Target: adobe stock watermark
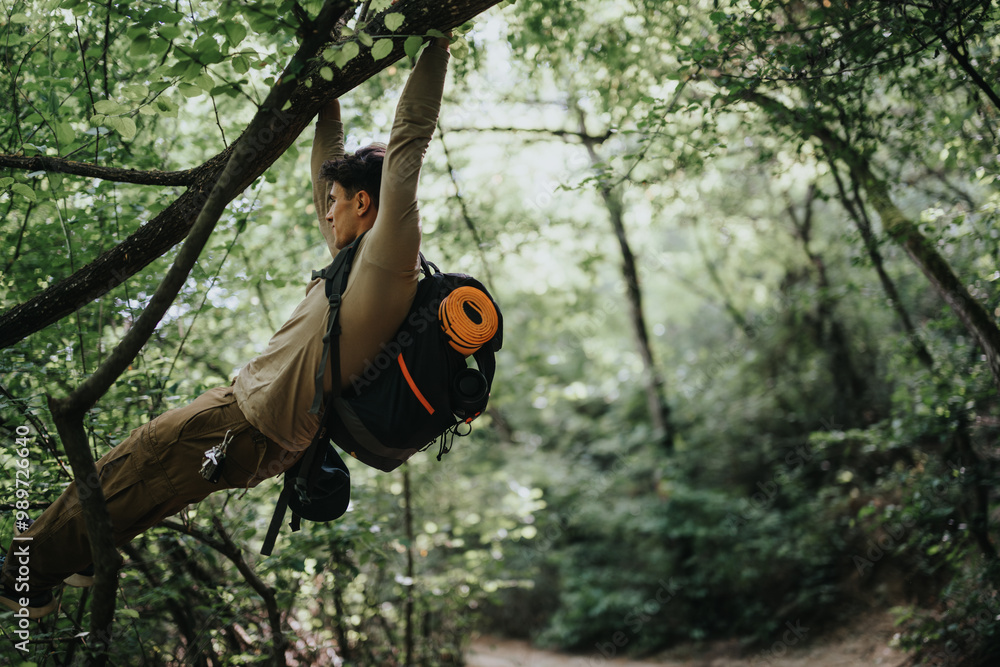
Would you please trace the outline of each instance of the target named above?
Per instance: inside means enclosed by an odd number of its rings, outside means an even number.
[[[806,634],[809,632],[809,628],[803,626],[799,619],[793,622],[789,621],[785,624],[785,630],[780,639],[776,641],[768,648],[761,651],[750,659],[750,666],[768,664],[772,664],[775,659],[780,658],[787,652],[789,648],[795,646],[805,639]]]
[[[27,653],[31,635],[30,629],[29,604],[30,549],[33,538],[16,534],[12,541],[11,562],[6,565],[14,581],[13,592],[18,595],[17,602],[20,607],[14,614],[17,621],[13,632],[20,641],[14,644],[18,651]],[[15,497],[15,522],[16,532],[20,533],[28,528],[28,514],[31,479],[30,474],[29,447],[31,430],[26,426],[16,426],[15,451]]]
[[[859,574],[864,575],[867,570],[873,568],[876,563],[902,543],[904,536],[909,529],[916,525],[916,520],[911,515],[897,522],[885,522],[882,526],[882,531],[876,539],[869,538],[864,555],[854,554],[852,560]]]
[[[367,360],[364,371],[360,375],[355,374],[350,377],[352,389],[357,393],[374,383],[402,352],[416,341],[415,337],[423,333],[437,318],[437,313],[442,299],[435,299],[417,311],[409,314],[405,322],[404,326],[390,342],[380,344],[380,352],[372,359]]]
[[[789,472],[798,468],[815,458],[807,443],[787,450],[783,459],[783,465],[774,472],[770,480],[758,481],[756,485],[757,491],[747,498],[738,512],[731,512],[727,514],[724,523],[732,535],[736,535],[748,523],[758,518],[773,505],[783,486],[787,484]],[[837,425],[824,423],[824,426],[833,429]]]
[[[592,658],[586,662],[587,667],[594,667],[605,664],[631,643],[641,632],[645,625],[655,618],[678,593],[683,588],[672,579],[667,581],[660,579],[657,591],[648,599],[632,608],[623,619],[624,627],[612,634],[608,641],[595,643],[595,649],[601,656]]]

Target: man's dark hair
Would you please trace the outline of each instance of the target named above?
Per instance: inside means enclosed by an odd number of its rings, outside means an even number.
[[[375,208],[378,210],[383,160],[385,155],[386,145],[379,143],[375,143],[358,150],[352,154],[346,154],[340,158],[326,161],[321,168],[321,175],[324,179],[338,183],[344,190],[348,197],[353,197],[361,190],[366,191],[371,198]]]

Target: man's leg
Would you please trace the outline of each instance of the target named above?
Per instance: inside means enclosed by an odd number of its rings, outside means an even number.
[[[113,526],[115,543],[120,546],[159,521],[221,489],[251,487],[286,470],[301,456],[301,452],[288,452],[262,436],[246,422],[228,386],[206,392],[188,406],[167,412],[140,428],[98,462],[98,479],[104,492]],[[33,540],[19,544],[30,544],[30,585],[33,593],[51,588],[68,576],[88,566],[91,561],[89,541],[78,496],[88,493],[97,479],[82,484],[72,483],[22,536]],[[221,443],[227,431],[235,435],[229,445],[221,479],[216,485],[209,482],[199,474],[205,451]],[[3,585],[13,587],[13,572],[8,569],[3,574]]]

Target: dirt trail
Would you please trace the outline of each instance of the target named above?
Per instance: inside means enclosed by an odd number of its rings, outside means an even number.
[[[768,649],[758,649],[741,656],[737,642],[719,642],[678,647],[656,657],[637,660],[621,658],[607,659],[596,651],[582,655],[567,655],[532,648],[527,642],[486,637],[475,640],[467,656],[467,667],[733,667],[753,665],[763,667],[897,667],[907,661],[906,653],[889,646],[896,629],[887,615],[865,617],[828,635],[812,640],[807,635],[800,646],[786,648],[777,644],[773,653]]]

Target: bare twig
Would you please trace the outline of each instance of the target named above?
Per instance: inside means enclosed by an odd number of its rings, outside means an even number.
[[[455,189],[455,198],[458,203],[465,223],[472,235],[486,275],[486,281],[489,288],[493,290],[493,283],[492,274],[484,250],[484,244],[472,219],[466,202],[457,179],[456,171],[444,136],[445,131],[438,125],[439,132],[438,137],[444,150],[447,169]]]

